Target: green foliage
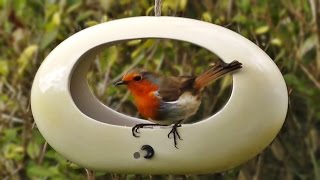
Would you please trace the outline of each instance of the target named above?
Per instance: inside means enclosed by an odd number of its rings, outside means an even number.
[[[288,87],[290,103],[286,121],[280,133],[271,145],[258,156],[239,167],[223,173],[203,175],[165,176],[152,176],[157,179],[266,179],[320,179],[320,136],[320,30],[319,3],[315,0],[304,1],[298,0],[265,1],[247,0],[210,1],[170,0],[162,0],[162,16],[179,16],[202,20],[224,26],[243,35],[261,47],[275,62],[283,74]],[[0,145],[0,179],[86,179],[86,174],[84,169],[66,160],[47,144],[33,123],[29,102],[31,85],[35,74],[42,61],[54,47],[73,34],[85,28],[111,20],[135,16],[154,15],[153,8],[154,1],[105,0],[82,1],[78,0],[0,0]],[[93,92],[103,103],[120,112],[133,116],[138,116],[133,104],[125,89],[116,89],[109,85],[120,78],[125,71],[136,66],[142,67],[169,75],[184,75],[199,74],[212,63],[219,59],[207,50],[188,43],[169,40],[145,39],[124,42],[105,49],[98,55],[88,74],[88,81]],[[225,103],[230,95],[231,78],[227,76],[205,90],[202,105],[192,121],[200,120],[217,112]],[[96,172],[97,179],[150,179],[151,176],[109,174]]]

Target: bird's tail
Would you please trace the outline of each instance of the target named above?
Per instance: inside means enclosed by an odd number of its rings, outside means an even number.
[[[217,63],[209,69],[204,72],[197,77],[196,77],[194,85],[194,88],[199,90],[203,88],[208,85],[212,81],[217,79],[228,73],[230,73],[242,68],[242,64],[239,62],[235,60],[230,63],[226,63],[222,62],[223,61]]]

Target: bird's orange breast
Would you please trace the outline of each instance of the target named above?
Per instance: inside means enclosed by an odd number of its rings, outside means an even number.
[[[158,116],[159,100],[154,95],[150,94],[151,95],[142,96],[138,96],[134,97],[137,108],[139,112],[143,117],[147,119],[150,118],[156,120]]]
[[[150,82],[146,81],[134,84],[136,83],[129,84],[128,87],[132,94],[133,95],[135,104],[139,112],[144,118],[148,119],[150,118],[156,120],[158,116],[158,110],[160,103],[159,99],[155,94],[155,93],[158,89],[157,85],[151,84]]]

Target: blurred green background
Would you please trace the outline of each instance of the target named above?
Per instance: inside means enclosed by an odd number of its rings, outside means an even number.
[[[179,176],[165,175],[152,176],[148,175],[130,175],[95,172],[96,179],[237,179],[241,180],[278,179],[294,180],[299,179],[320,179],[320,75],[320,2],[316,0],[281,0],[277,1],[239,0],[163,0],[162,15],[184,17],[206,21],[226,27],[245,36],[264,50],[275,62],[284,76],[288,87],[289,97],[289,109],[285,123],[276,139],[259,155],[240,166],[226,172],[203,175],[183,175]],[[30,109],[30,90],[35,73],[43,60],[54,47],[73,34],[88,27],[111,20],[135,16],[154,16],[152,0],[60,0],[0,0],[0,179],[87,179],[86,170],[68,161],[58,154],[45,142],[34,123]],[[107,48],[97,56],[88,74],[88,81],[92,90],[100,100],[117,111],[134,116],[138,115],[129,95],[124,88],[115,88],[108,85],[120,78],[125,71],[136,66],[158,71],[167,75],[185,75],[198,74],[219,58],[204,49],[188,43],[169,40],[150,40],[136,40],[123,43]],[[230,76],[227,76],[207,88],[204,93],[205,99],[193,120],[200,120],[213,114],[222,107],[229,97],[232,83]]]

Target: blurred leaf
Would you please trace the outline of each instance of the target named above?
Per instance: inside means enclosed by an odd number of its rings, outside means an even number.
[[[95,175],[96,177],[100,177],[106,175],[108,173],[104,172],[96,172]]]
[[[292,74],[288,74],[284,75],[284,77],[287,83],[291,85],[298,85],[299,83],[299,79],[295,76]]]
[[[20,132],[21,128],[12,128],[10,129],[5,129],[3,132],[3,136],[0,138],[2,139],[6,142],[17,142],[17,138],[18,132],[19,130]]]
[[[162,9],[176,9],[176,8],[178,1],[174,0],[165,0],[167,1],[162,1]]]
[[[85,23],[86,27],[90,27],[98,24],[100,23],[96,21],[91,21],[93,20],[89,21],[86,21]]]
[[[101,7],[105,10],[109,10],[110,7],[113,2],[114,1],[106,0],[99,0]]]
[[[277,38],[273,38],[271,41],[271,44],[273,45],[280,46],[278,47],[282,46],[282,42],[281,39]]]
[[[140,44],[142,40],[141,39],[137,39],[135,40],[131,40],[127,42],[127,45],[130,46],[134,46]]]
[[[4,151],[4,157],[8,159],[22,160],[21,159],[23,158],[24,148],[21,146],[16,144],[8,143],[10,144],[6,144],[3,149]]]
[[[36,142],[38,144],[44,144],[45,142],[44,138],[43,137],[40,133],[39,130],[35,130],[35,128],[32,132],[32,140]]]
[[[66,13],[68,13],[68,14],[78,10],[78,8],[79,10],[82,4],[82,3],[80,0],[79,2],[72,4],[74,5],[69,6],[67,10],[66,9]]]
[[[243,12],[248,13],[251,7],[251,3],[250,0],[242,0],[240,1],[236,1],[239,5],[240,8]]]
[[[6,5],[8,0],[4,0],[0,1],[0,8],[2,8]]]
[[[310,141],[311,152],[313,153],[317,153],[316,152],[318,149],[317,144],[319,141],[319,135],[315,127],[314,127],[309,131],[309,135],[308,137]]]
[[[154,9],[154,6],[149,7],[146,11],[146,16],[148,16],[153,13]]]
[[[278,53],[274,59],[275,62],[279,61],[281,59],[285,56],[285,52],[286,53],[284,49],[280,49],[282,50]]]
[[[42,166],[32,163],[28,165],[27,171],[27,175],[30,177],[35,177],[46,178],[50,177],[53,178],[55,176],[59,176],[60,173],[57,166],[53,167],[48,167]]]
[[[58,30],[61,20],[60,19],[60,14],[58,10],[59,7],[57,5],[53,5],[52,4],[51,9],[47,14],[47,15],[49,19],[49,23],[45,24],[45,32],[50,32]]]
[[[100,64],[101,67],[100,67],[103,72],[106,72],[108,68],[110,68],[115,62],[118,58],[118,51],[116,46],[111,46],[110,48],[106,49],[103,53],[103,55],[100,62],[101,66]]]
[[[261,26],[256,29],[255,31],[256,35],[257,33],[258,35],[267,33],[269,30],[269,26],[267,25],[263,26]]]
[[[54,151],[55,150],[50,149],[48,150],[47,151],[45,155],[46,159],[49,159],[54,161],[58,163],[63,166],[67,166],[67,164],[68,164],[66,159],[59,154]]]
[[[317,90],[316,89],[308,88],[307,87],[305,82],[297,77],[293,74],[287,74],[283,76],[285,77],[284,78],[288,85],[293,87],[295,89],[301,93],[308,95],[312,95],[316,93]]]
[[[202,14],[202,18],[204,21],[211,22],[212,22],[212,20],[211,16],[209,12],[205,12]]]
[[[89,17],[91,16],[95,13],[93,12],[95,11],[90,10],[86,11],[82,13],[77,16],[76,21],[77,22],[86,20],[87,21],[91,21],[88,19],[92,19]],[[92,21],[94,21],[93,19]]]
[[[128,174],[126,178],[126,180],[133,180],[137,179],[136,175],[134,174]]]
[[[225,17],[223,16],[218,16],[220,17],[215,19],[214,23],[219,25],[225,21]]]
[[[219,91],[223,91],[232,84],[232,76],[228,75],[229,76],[225,76],[222,80],[221,85],[221,90]]]
[[[131,58],[133,59],[137,57],[141,52],[145,50],[145,48],[141,47],[139,47],[135,49],[131,54]]]
[[[4,77],[8,74],[9,70],[9,68],[8,61],[4,60],[1,60],[0,58],[0,75],[3,75]]]
[[[27,147],[27,154],[28,154],[30,158],[35,160],[39,155],[40,151],[40,148],[38,144],[33,141],[29,142],[29,143]]]
[[[73,169],[81,169],[82,167],[74,163],[70,162],[69,164],[68,162],[69,167]]]
[[[120,4],[123,6],[130,3],[130,0],[119,0]]]
[[[14,43],[13,41],[14,44],[13,45],[16,51],[20,50],[19,49],[19,44],[25,37],[26,32],[21,28],[17,29],[13,32]]]
[[[272,153],[273,153],[275,158],[279,161],[282,161],[285,157],[285,151],[282,145],[279,141],[278,139],[275,139],[272,144],[271,147]]]
[[[247,21],[247,17],[242,14],[238,13],[237,15],[233,17],[233,21],[237,22],[238,23],[245,24]]]
[[[40,50],[42,50],[46,48],[47,48],[48,44],[49,45],[57,38],[58,32],[57,30],[54,31],[46,32],[42,38],[41,42],[40,43]]]
[[[102,16],[101,21],[101,23],[109,21],[109,17],[107,15],[103,15],[105,16]]]
[[[3,102],[1,103],[0,104],[0,109],[4,109],[7,107],[4,107],[4,102],[7,102],[9,98],[8,95],[4,94],[0,94],[0,102]],[[4,138],[6,139],[5,136]],[[0,139],[1,141],[1,137]]]
[[[315,34],[309,37],[304,41],[302,45],[299,49],[299,53],[300,57],[302,57],[312,49],[315,48],[317,41],[317,37]]]
[[[175,65],[173,66],[175,70],[176,69],[179,73],[180,77],[183,73],[183,67],[182,67],[178,65]]]
[[[24,13],[23,12],[27,4],[26,0],[14,0],[13,2],[13,6],[15,10],[16,13],[20,15]]]
[[[188,0],[180,0],[179,3],[179,9],[183,11],[185,10],[188,2]]]
[[[55,26],[59,26],[61,22],[60,15],[60,14],[61,13],[58,12],[54,13],[54,14],[52,18],[52,22]]]
[[[32,58],[38,50],[38,46],[36,45],[29,45],[23,52],[20,56],[18,60],[19,68],[18,67],[18,72],[17,72],[19,76],[24,72],[27,67],[27,65],[29,65]]]

